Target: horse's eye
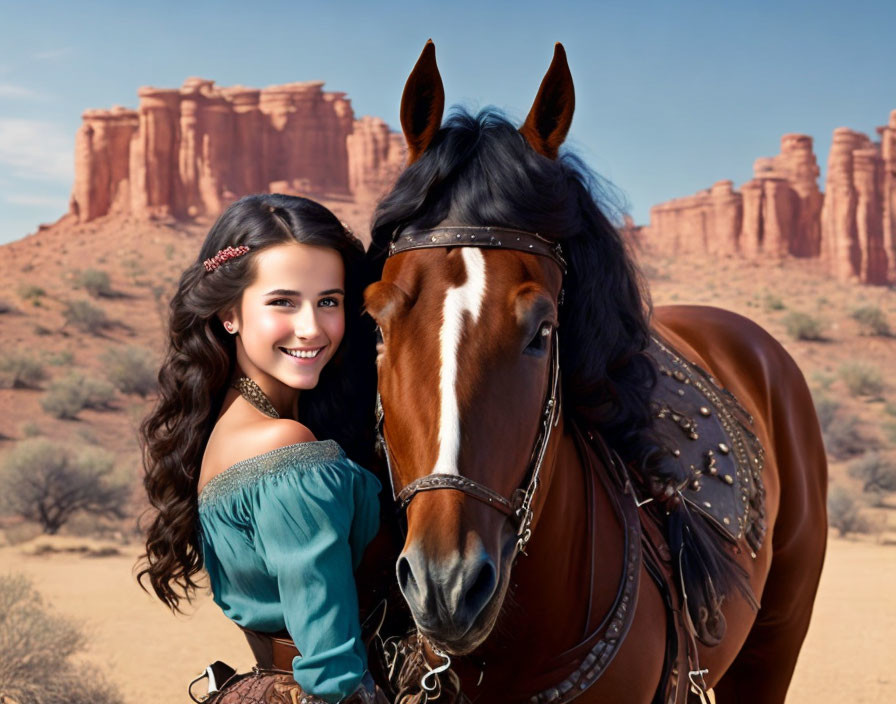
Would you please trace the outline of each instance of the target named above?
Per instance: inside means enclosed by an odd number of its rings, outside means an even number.
[[[552,329],[552,325],[547,322],[543,322],[539,327],[535,335],[524,350],[524,354],[536,356],[543,356],[547,351],[550,341],[550,337]]]

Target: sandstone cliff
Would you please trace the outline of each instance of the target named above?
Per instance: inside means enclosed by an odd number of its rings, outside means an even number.
[[[835,278],[879,285],[896,281],[896,110],[892,111],[888,125],[878,128],[880,143],[873,142],[867,135],[845,128],[835,129],[829,158],[824,195],[818,188],[819,169],[810,136],[790,133],[781,138],[781,154],[755,160],[754,178],[735,191],[731,181],[720,181],[711,188],[652,207],[649,225],[640,236],[655,251],[671,254],[701,251],[750,257],[819,257]]]
[[[83,223],[111,213],[150,217],[216,215],[234,199],[244,194],[278,189],[298,193],[366,196],[379,195],[397,174],[405,160],[403,141],[381,119],[366,117],[355,120],[350,102],[342,92],[324,92],[320,81],[276,85],[261,89],[238,86],[220,88],[208,79],[189,78],[180,89],[140,88],[138,109],[86,110],[76,138],[75,179],[69,210]]]

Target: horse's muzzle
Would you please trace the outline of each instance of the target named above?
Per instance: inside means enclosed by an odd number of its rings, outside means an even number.
[[[488,608],[499,587],[498,571],[495,562],[478,539],[462,553],[457,551],[436,560],[425,554],[419,543],[406,547],[396,564],[398,583],[419,628],[432,639],[456,652],[459,647],[469,651],[487,637],[491,623],[482,623],[480,617]]]

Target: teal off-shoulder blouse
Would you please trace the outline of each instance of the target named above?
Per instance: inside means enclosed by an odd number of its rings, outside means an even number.
[[[215,600],[227,616],[241,626],[263,632],[288,631],[302,656],[293,660],[293,677],[304,690],[333,702],[355,691],[367,668],[366,654],[360,635],[357,592],[353,574],[367,545],[378,531],[380,483],[375,476],[349,459],[337,443],[330,440],[289,445],[237,463],[210,479],[199,494],[199,518],[203,558]]]

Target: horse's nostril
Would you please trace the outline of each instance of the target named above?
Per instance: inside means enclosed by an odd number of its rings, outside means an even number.
[[[396,568],[398,582],[402,591],[407,595],[408,589],[417,591],[417,583],[413,571],[407,558],[402,556],[398,559]]]
[[[470,614],[474,615],[478,615],[491,598],[494,592],[496,584],[496,570],[490,558],[482,562],[475,579],[466,593],[464,599],[466,607]]]

